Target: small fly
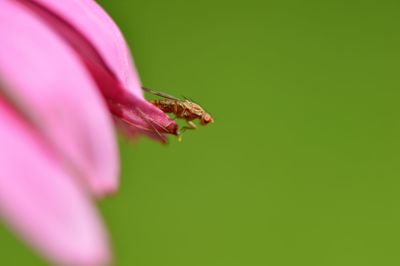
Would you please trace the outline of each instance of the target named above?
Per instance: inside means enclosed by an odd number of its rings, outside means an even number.
[[[165,113],[171,113],[175,115],[175,118],[183,119],[187,122],[186,126],[182,127],[178,133],[179,137],[179,141],[181,141],[181,135],[187,130],[192,129],[196,129],[197,127],[193,120],[199,119],[201,125],[206,125],[214,122],[212,116],[207,112],[199,105],[195,103],[189,99],[180,99],[167,94],[142,87],[143,90],[157,96],[164,98],[165,99],[157,99],[149,101]]]

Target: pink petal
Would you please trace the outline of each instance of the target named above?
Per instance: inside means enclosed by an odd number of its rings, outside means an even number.
[[[136,95],[142,97],[143,93],[141,89],[141,85],[136,71],[133,65],[130,53],[126,43],[118,27],[105,11],[93,0],[73,0],[65,1],[43,0],[35,0],[64,19],[79,31],[93,46],[105,64],[123,85],[124,88]]]
[[[45,26],[41,20],[18,2],[9,0],[2,0],[0,4],[0,80],[7,84],[1,88],[22,104],[27,113],[38,118],[39,126],[48,140],[60,154],[60,158],[73,165],[80,172],[82,179],[95,194],[100,195],[114,191],[118,186],[118,157],[112,123],[105,104],[86,68],[82,66],[80,59],[72,49],[56,34]]]
[[[103,95],[107,100],[111,111],[114,115],[121,119],[120,123],[127,123],[138,131],[158,135],[164,133],[177,134],[177,124],[160,110],[151,104],[144,100],[140,86],[140,82],[133,66],[127,46],[119,30],[111,19],[94,1],[87,0],[54,1],[50,0],[20,1],[26,6],[47,22],[49,26],[67,41],[80,56],[94,78]],[[144,119],[138,112],[145,114],[150,119]]]
[[[87,266],[104,265],[110,261],[110,257],[107,237],[99,217],[90,200],[78,185],[77,179],[67,174],[55,156],[37,136],[27,124],[18,117],[16,113],[0,99],[0,146],[2,150],[0,154],[0,214],[7,219],[8,224],[41,253],[54,262],[63,265]]]

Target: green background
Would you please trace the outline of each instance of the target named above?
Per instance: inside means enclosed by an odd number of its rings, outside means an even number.
[[[120,192],[99,204],[112,237],[117,266],[251,266],[400,265],[400,75],[400,3],[396,1],[224,1],[114,1],[98,1],[111,15],[122,29],[133,52],[136,64],[144,85],[177,96],[184,95],[195,99],[213,114],[216,123],[185,134],[182,144],[173,138],[167,147],[145,139],[133,144],[121,138],[122,182]],[[47,265],[3,227],[0,231],[0,265]]]

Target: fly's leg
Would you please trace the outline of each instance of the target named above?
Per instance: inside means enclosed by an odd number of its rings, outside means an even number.
[[[183,134],[186,130],[192,130],[197,129],[196,123],[195,125],[192,121],[187,121],[187,126],[181,127],[183,128],[179,131],[179,135]]]
[[[182,127],[180,131],[178,133],[178,141],[181,142],[182,140],[182,134],[187,130],[192,130],[197,129],[196,123],[195,125],[192,121],[187,121],[187,126]]]

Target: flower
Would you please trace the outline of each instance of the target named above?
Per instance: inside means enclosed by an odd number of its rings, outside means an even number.
[[[118,28],[107,14],[93,0],[1,0],[0,5],[0,200],[0,216],[28,243],[54,263],[66,265],[103,265],[110,262],[111,257],[107,234],[100,217],[93,203],[94,199],[116,191],[118,187],[118,155],[112,119],[133,137],[141,133],[165,142],[165,133],[176,134],[177,126],[175,122],[144,99],[138,78],[126,44]]]

